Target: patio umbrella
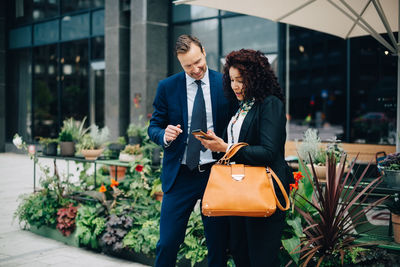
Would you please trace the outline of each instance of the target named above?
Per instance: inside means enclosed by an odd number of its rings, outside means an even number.
[[[400,132],[400,50],[400,36],[399,34],[397,42],[393,32],[398,32],[400,21],[399,17],[400,9],[400,0],[288,0],[249,0],[245,1],[241,0],[179,0],[174,2],[176,4],[187,4],[213,8],[265,18],[276,22],[280,22],[303,27],[331,34],[345,39],[360,36],[370,35],[383,45],[391,53],[398,57],[397,104],[397,137]],[[400,151],[400,144],[398,138],[396,140],[396,151]],[[381,33],[388,33],[388,39],[382,38]]]

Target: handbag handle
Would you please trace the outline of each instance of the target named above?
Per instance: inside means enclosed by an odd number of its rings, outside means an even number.
[[[284,211],[288,210],[290,206],[290,202],[287,193],[282,184],[280,180],[273,170],[270,168],[268,168],[269,172],[270,172],[273,179],[275,180],[279,187],[284,197],[286,206],[285,205],[285,209],[280,202],[276,195],[274,186],[272,186],[276,203],[279,209],[283,211]],[[233,145],[231,147],[225,154],[218,162],[218,164],[228,165],[231,158],[237,153],[239,149],[243,147],[248,146],[248,144],[244,142],[240,142]]]
[[[218,164],[228,165],[231,158],[237,153],[239,149],[245,146],[248,146],[248,144],[244,142],[240,142],[240,143],[233,144],[230,148],[225,154],[218,162]]]
[[[273,179],[275,180],[279,187],[284,197],[286,204],[285,208],[284,209],[276,195],[274,186],[272,186],[274,194],[275,200],[276,198],[276,203],[279,209],[283,211],[284,211],[288,210],[290,206],[290,202],[286,191],[283,186],[280,180],[273,170],[271,168],[267,168],[270,172]]]

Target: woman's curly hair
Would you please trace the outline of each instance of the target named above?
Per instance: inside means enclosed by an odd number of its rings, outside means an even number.
[[[233,51],[226,56],[226,61],[223,72],[223,83],[224,91],[228,99],[237,99],[231,87],[231,81],[229,73],[229,69],[232,67],[238,69],[243,79],[244,95],[244,100],[249,100],[254,98],[256,102],[262,102],[268,95],[274,95],[279,98],[283,102],[285,102],[284,96],[280,87],[277,81],[277,79],[266,57],[259,51],[248,49],[242,49],[238,51]]]

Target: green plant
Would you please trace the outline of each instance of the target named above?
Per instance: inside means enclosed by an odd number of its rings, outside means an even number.
[[[152,185],[151,190],[152,188],[150,195],[153,196],[154,194],[158,192],[162,192],[162,183],[160,178],[156,178],[153,182]]]
[[[56,164],[54,161],[54,174],[50,175],[50,168],[39,165],[42,175],[40,178],[40,185],[41,189],[34,193],[27,196],[27,194],[20,196],[21,201],[17,209],[14,214],[14,220],[17,216],[21,227],[25,228],[30,225],[39,227],[44,225],[54,227],[56,224],[57,213],[58,209],[69,204],[71,200],[67,198],[67,193],[72,185],[67,181],[62,181],[58,173]]]
[[[26,194],[19,197],[21,201],[17,209],[14,214],[14,219],[17,217],[22,228],[28,228],[28,226],[37,226],[35,227],[48,226],[53,227],[56,225],[57,211],[60,206],[56,199],[52,195],[45,191],[39,191],[32,194]]]
[[[159,238],[159,218],[153,218],[155,219],[142,220],[135,223],[132,228],[123,239],[123,246],[133,249],[135,252],[139,253],[141,252],[150,255],[155,256],[156,245]]]
[[[137,145],[126,145],[123,151],[121,151],[121,153],[125,153],[131,155],[138,155],[142,153],[141,149],[139,144],[135,144]]]
[[[46,138],[40,137],[39,142],[42,145],[46,146],[50,144],[51,143],[58,143],[59,141],[59,139],[51,138]]]
[[[126,141],[124,136],[120,136],[119,138],[118,136],[117,143],[121,145],[126,145]]]
[[[136,136],[140,137],[142,136],[142,132],[144,127],[139,124],[130,123],[128,127],[126,132],[128,136],[128,137],[132,137]]]
[[[293,172],[295,183],[290,185],[290,193],[291,207],[286,213],[285,228],[284,226],[283,234],[281,240],[284,250],[281,254],[281,262],[289,263],[293,262],[297,265],[299,262],[300,255],[298,253],[294,253],[295,249],[299,246],[301,238],[305,237],[303,230],[303,226],[302,217],[299,212],[295,208],[295,206],[300,206],[304,208],[310,209],[306,202],[304,202],[302,198],[299,197],[300,195],[309,200],[313,199],[312,198],[313,190],[310,180],[304,178],[303,174],[307,170],[303,170],[300,164],[299,168],[299,172]]]
[[[305,163],[310,165],[311,161],[316,165],[326,165],[326,154],[333,154],[338,162],[342,153],[345,153],[341,146],[340,141],[335,137],[330,139],[324,150],[319,137],[317,129],[308,128],[304,134],[303,143],[297,144],[297,148],[300,159],[301,157],[305,162]]]
[[[366,244],[360,244],[356,245],[352,243],[356,238],[352,235],[355,226],[366,222],[361,220],[363,214],[384,201],[386,197],[381,198],[365,207],[362,206],[371,192],[381,181],[381,176],[375,179],[367,185],[358,191],[357,188],[362,180],[366,171],[357,179],[353,177],[349,181],[350,172],[354,165],[354,161],[345,177],[343,174],[346,156],[342,154],[338,168],[336,166],[336,157],[332,154],[328,154],[327,166],[328,170],[327,181],[326,185],[323,190],[316,176],[314,166],[311,159],[313,177],[313,181],[312,185],[315,193],[311,201],[300,195],[300,197],[315,209],[316,213],[308,211],[298,207],[296,209],[307,223],[307,227],[302,231],[306,234],[306,239],[302,241],[297,252],[301,253],[301,258],[305,267],[314,258],[318,259],[316,265],[320,266],[322,262],[328,259],[334,254],[340,255],[341,262],[343,265],[345,252],[352,247],[360,246]],[[306,172],[307,178],[311,180],[310,174]],[[300,164],[305,168],[303,163],[300,159]],[[348,184],[355,185],[348,188]]]
[[[392,214],[400,215],[400,202],[399,193],[395,193],[395,194],[390,196],[385,202],[385,204]]]
[[[301,158],[308,164],[310,163],[309,156],[310,155],[312,160],[314,164],[325,164],[325,154],[322,148],[321,147],[321,141],[318,135],[318,133],[317,129],[314,129],[308,128],[304,134],[304,136],[303,141],[299,144],[297,144],[297,148],[300,159]]]
[[[95,249],[98,248],[97,238],[101,235],[105,228],[105,218],[101,214],[103,210],[102,206],[98,202],[95,206],[83,205],[80,206],[76,217],[76,233],[80,243],[81,244],[88,246]]]
[[[86,149],[97,149],[101,148],[108,139],[109,137],[109,131],[108,127],[103,127],[105,128],[100,129],[95,125],[91,125],[90,128],[90,133],[83,135],[78,145],[79,150]]]
[[[78,141],[84,136],[89,129],[88,128],[84,128],[85,120],[86,122],[86,118],[85,116],[81,122],[79,122],[72,118],[67,119],[63,121],[63,125],[60,132],[59,137],[60,141]],[[62,140],[65,139],[67,140]]]
[[[400,170],[400,153],[393,153],[388,155],[387,155],[385,159],[378,164],[382,167],[383,167],[388,170]]]
[[[62,130],[59,135],[59,141],[62,142],[70,142],[74,141],[72,133],[68,131]]]
[[[57,213],[58,217],[57,218],[57,224],[56,228],[65,236],[69,236],[75,229],[75,219],[77,212],[77,207],[74,207],[72,202],[68,207],[64,208],[60,208]]]
[[[181,260],[183,258],[190,260],[192,267],[197,263],[201,262],[204,260],[208,253],[206,245],[206,241],[204,233],[204,229],[202,223],[201,216],[199,208],[198,210],[193,211],[191,215],[187,226],[185,238],[184,242],[182,245],[178,254],[178,260]]]

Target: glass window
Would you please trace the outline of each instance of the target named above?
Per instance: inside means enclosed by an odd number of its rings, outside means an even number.
[[[104,15],[104,10],[98,10],[100,11],[93,12],[92,15],[92,35],[104,35],[104,19],[105,13]]]
[[[32,136],[31,129],[31,116],[32,112],[31,103],[31,87],[32,83],[31,66],[31,49],[21,49],[9,51],[7,60],[9,63],[7,66],[7,76],[8,78],[6,94],[6,140],[12,140],[14,134],[18,133],[24,137],[24,140],[31,140]]]
[[[34,20],[40,20],[57,16],[58,14],[58,7],[59,1],[57,0],[33,0],[33,11],[32,16]]]
[[[58,86],[57,81],[58,73],[57,69],[56,44],[53,45],[41,46],[33,48],[33,59],[34,63],[33,70],[34,74],[33,101],[33,138],[42,137],[57,137],[59,127],[58,120],[58,107],[57,103],[58,95]]]
[[[105,52],[104,43],[104,36],[100,37],[95,37],[91,39],[92,44],[92,48],[91,51],[92,55],[91,58],[95,60],[102,59],[104,59],[104,50]]]
[[[310,127],[318,129],[320,138],[325,142],[335,136],[339,139],[345,141],[346,103],[346,41],[337,37],[313,31],[298,27],[290,27],[290,90],[289,109],[290,113],[289,132],[289,139],[302,139],[305,131]],[[329,59],[334,56],[339,56],[339,59],[331,60]]]
[[[90,35],[89,28],[89,14],[84,14],[80,15],[72,16],[67,16],[63,17],[62,22],[61,20],[62,26],[61,33],[62,31],[61,39],[64,40],[71,40],[84,38],[89,36]]]
[[[19,48],[26,47],[31,45],[31,35],[32,37],[31,30],[32,32],[31,26],[25,26],[27,27],[23,27],[15,29],[10,30],[9,35],[9,46],[11,49],[14,48]]]
[[[351,124],[350,134],[352,142],[364,143],[395,144],[397,139],[396,130],[396,107],[397,99],[396,80],[397,58],[385,53],[385,49],[374,39],[370,36],[366,37],[355,38],[351,40],[351,71],[352,75],[351,86]]]
[[[103,7],[104,5],[104,0],[64,0],[60,3],[62,3],[61,10],[62,14],[63,14],[76,11],[81,10],[92,8]]]
[[[204,47],[206,52],[207,58],[207,63],[210,69],[218,70],[218,57],[218,20],[216,19],[212,19],[210,20],[200,21],[189,24],[183,25],[176,25],[174,28],[172,43],[173,41],[173,48],[177,38],[182,34],[191,34],[197,37],[200,41]],[[174,73],[182,71],[182,69],[179,62],[174,55],[172,69]]]
[[[265,53],[276,53],[278,50],[278,23],[273,22],[265,19],[247,16],[240,16],[236,17],[226,18],[222,20],[222,36],[223,56],[234,50],[238,50],[242,48],[249,48],[261,51]]]
[[[8,5],[9,4],[12,11],[11,14],[8,14],[12,23],[11,25],[18,25],[25,24],[31,22],[32,22],[32,17],[33,5],[32,0],[17,0],[13,1],[8,1]]]
[[[89,110],[88,87],[88,40],[81,40],[79,41],[69,42],[61,44],[61,67],[62,71],[61,75],[62,91],[62,98],[61,109],[62,121],[66,118],[73,117],[76,119],[81,120],[86,116],[88,117]]]
[[[218,16],[218,10],[216,9],[204,7],[197,6],[183,5],[176,5],[178,6],[173,6],[173,11],[172,9],[173,17],[173,22],[179,22],[198,19]]]
[[[59,37],[59,20],[54,20],[56,21],[51,21],[34,25],[34,44],[37,45],[53,43],[58,41]]]

